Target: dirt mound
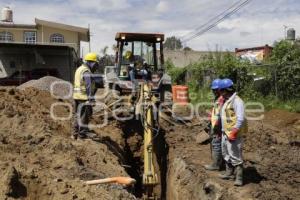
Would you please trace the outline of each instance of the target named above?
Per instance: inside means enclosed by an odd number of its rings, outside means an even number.
[[[266,113],[265,114],[265,121],[266,121],[276,127],[282,128],[293,125],[292,126],[297,124],[298,126],[300,123],[300,113],[292,113],[287,111],[274,109]]]
[[[35,88],[42,91],[46,91],[52,94],[56,97],[67,99],[71,98],[72,90],[72,85],[68,82],[58,78],[50,76],[46,76],[36,80],[31,80],[17,87],[17,89],[23,90],[30,87]]]
[[[98,143],[91,141],[74,141],[70,139],[70,121],[57,121],[52,119],[50,113],[50,108],[52,104],[59,101],[52,98],[48,92],[44,91],[39,91],[33,88],[29,88],[22,90],[0,88],[0,149],[0,199],[8,199],[12,198],[27,199],[134,199],[133,195],[122,187],[117,185],[85,186],[82,180],[85,180],[115,176],[129,176],[120,164],[120,160],[109,148],[106,144]],[[61,106],[55,109],[57,114],[64,114],[70,112],[68,107]],[[108,128],[107,133],[119,131],[118,129]],[[110,135],[117,135],[116,132]],[[58,102],[68,103],[63,101]]]
[[[248,174],[245,174],[250,181],[256,182],[256,179],[260,180],[257,185],[253,184],[254,190],[252,193],[254,197],[261,199],[296,199],[296,197],[300,195],[299,182],[300,184],[300,153],[299,155],[300,147],[300,140],[299,133],[293,126],[295,121],[300,120],[299,115],[298,114],[275,110],[268,113],[266,113],[266,119],[261,122],[254,122],[250,124],[251,128],[247,135],[245,135],[245,152],[246,162],[248,166]]]
[[[281,143],[287,143],[296,145],[300,145],[300,114],[298,113],[293,113],[282,110],[277,110],[275,109],[265,113],[265,117],[262,122],[264,127],[266,127],[270,129],[272,133],[272,136],[276,142]]]

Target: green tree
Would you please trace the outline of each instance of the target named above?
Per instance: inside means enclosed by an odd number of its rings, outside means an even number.
[[[101,69],[104,69],[104,66],[110,66],[114,64],[113,57],[110,55],[108,55],[108,50],[109,48],[110,47],[107,46],[103,47],[100,51],[100,52],[103,56],[100,59],[100,66],[102,66]]]
[[[271,56],[271,62],[274,63],[272,80],[274,84],[275,93],[280,99],[287,100],[298,98],[300,98],[300,47],[299,43],[296,43],[285,40],[279,41],[281,42],[276,42]]]
[[[191,48],[187,46],[182,49],[185,51],[192,51],[192,48]]]
[[[164,46],[166,49],[173,50],[178,49],[182,49],[183,45],[182,47],[182,43],[180,39],[175,37],[176,36],[174,36],[166,38],[166,40],[164,44]]]

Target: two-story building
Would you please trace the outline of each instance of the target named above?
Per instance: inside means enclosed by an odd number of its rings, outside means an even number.
[[[75,26],[43,20],[35,18],[35,24],[17,24],[13,23],[10,19],[6,20],[4,18],[0,24],[0,43],[14,43],[25,44],[56,45],[69,46],[75,49],[78,54],[80,53],[80,41],[89,42],[89,29]]]
[[[12,10],[8,8],[4,8],[2,11],[2,19],[0,22],[0,78],[15,77],[22,77],[21,73],[30,74],[32,70],[39,71],[45,71],[49,70],[49,72],[58,71],[51,74],[58,74],[57,76],[66,80],[71,80],[80,54],[80,42],[89,42],[89,29],[75,26],[38,19],[35,19],[35,24],[17,24],[13,22],[12,14]]]

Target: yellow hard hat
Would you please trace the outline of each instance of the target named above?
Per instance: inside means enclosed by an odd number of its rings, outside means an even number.
[[[125,56],[126,59],[130,59],[132,55],[132,52],[130,51],[126,51]]]
[[[96,53],[89,53],[85,55],[84,59],[85,61],[89,61],[98,62],[97,55]]]

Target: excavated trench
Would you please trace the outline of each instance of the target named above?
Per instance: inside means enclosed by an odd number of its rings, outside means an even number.
[[[298,143],[300,138],[298,133],[300,121],[299,114],[293,114],[278,112],[286,115],[280,123],[293,123],[293,126],[286,128],[278,128],[270,123],[274,123],[277,127],[278,122],[274,120],[270,121],[274,114],[268,114],[264,123],[258,122],[252,122],[248,133],[244,137],[245,142],[244,151],[244,157],[245,161],[244,170],[244,186],[239,188],[234,187],[232,181],[221,180],[218,176],[220,172],[210,172],[205,170],[203,166],[211,162],[211,156],[209,144],[201,144],[197,142],[205,126],[201,123],[196,122],[189,126],[188,124],[180,125],[161,124],[162,126],[161,131],[154,141],[154,150],[156,154],[155,164],[160,182],[155,191],[160,199],[175,200],[187,199],[200,200],[220,200],[259,199],[263,200],[272,199],[293,199],[300,195],[299,186],[299,157],[297,153],[299,149]],[[120,123],[116,131],[122,132],[122,136],[123,145],[121,145],[123,161],[121,163],[129,175],[137,180],[137,183],[133,189],[129,190],[138,199],[143,196],[144,189],[142,184],[143,166],[143,128],[139,122],[134,120]]]
[[[192,167],[185,159],[186,151],[190,151],[189,147],[182,147],[180,143],[187,142],[184,132],[194,132],[198,127],[189,130],[184,126],[175,129],[172,127],[164,125],[160,129],[159,134],[155,136],[153,141],[155,156],[154,163],[159,180],[159,184],[153,189],[159,200],[199,199],[218,199],[218,194],[221,190],[218,185],[205,182],[207,176],[202,176],[204,173]],[[124,145],[123,149],[124,161],[122,165],[124,166],[128,174],[137,181],[134,187],[127,190],[138,198],[142,198],[145,191],[142,183],[143,167],[143,128],[140,122],[136,120],[133,120],[120,123],[120,127],[123,133]],[[191,145],[194,141],[190,141]]]
[[[125,161],[124,166],[127,172],[131,177],[135,178],[137,182],[134,188],[129,190],[131,192],[138,198],[142,198],[143,194],[145,190],[142,183],[143,169],[144,166],[143,161],[143,128],[139,120],[131,120],[121,124],[121,128],[123,133],[125,142],[124,151],[124,157]],[[155,160],[154,166],[155,166],[159,181],[158,185],[154,187],[154,191],[159,199],[166,199],[167,183],[167,166],[168,146],[165,140],[165,131],[161,128],[159,132],[155,137],[153,141],[153,147],[155,154]]]

